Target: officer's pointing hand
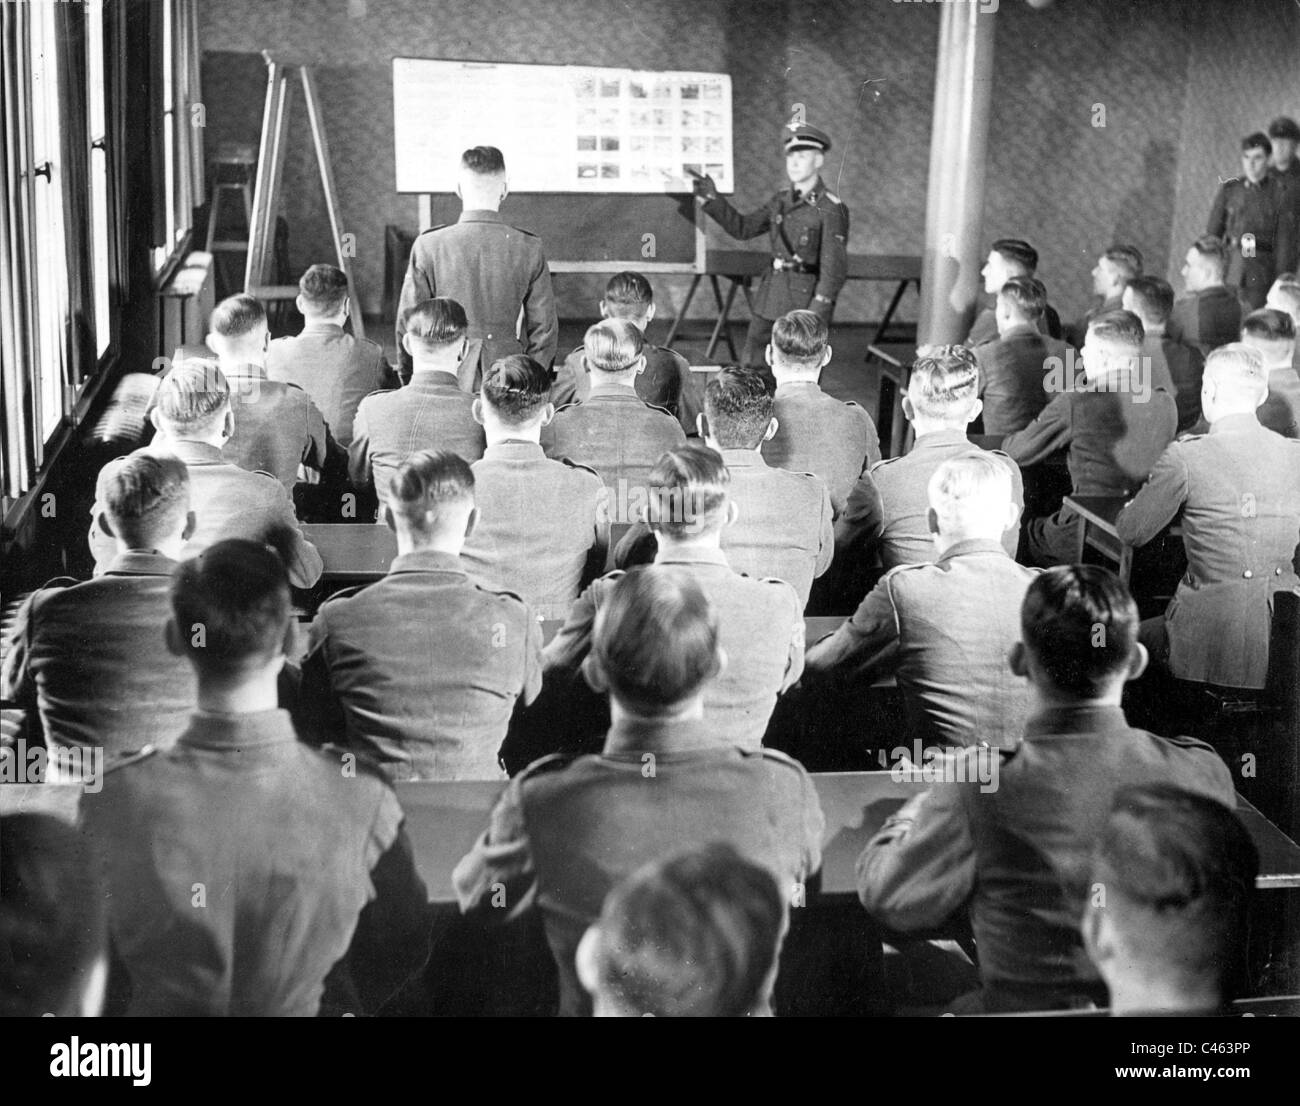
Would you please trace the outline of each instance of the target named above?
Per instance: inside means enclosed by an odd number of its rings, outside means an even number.
[[[718,197],[717,187],[712,177],[706,174],[702,175],[694,174],[694,190],[696,197],[705,202],[712,201]]]

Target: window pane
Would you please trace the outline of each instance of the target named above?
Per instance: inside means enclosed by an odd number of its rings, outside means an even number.
[[[88,110],[88,131],[92,144],[99,144],[92,148],[90,160],[90,202],[92,226],[92,278],[94,293],[94,318],[96,341],[96,357],[101,358],[107,350],[111,341],[110,272],[108,243],[109,211],[107,157],[102,145],[106,138],[105,117],[105,80],[102,0],[88,0],[86,5],[88,72],[87,98]]]

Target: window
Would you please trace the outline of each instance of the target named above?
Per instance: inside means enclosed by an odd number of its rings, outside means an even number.
[[[91,271],[94,301],[93,312],[96,359],[102,359],[110,346],[112,335],[112,276],[109,241],[110,209],[106,96],[104,18],[103,0],[86,0],[87,86],[87,119],[90,144]]]
[[[163,142],[163,194],[161,200],[165,216],[165,239],[153,251],[154,271],[161,272],[190,233],[195,202],[202,190],[201,133],[192,126],[191,110],[197,103],[197,18],[193,0],[163,0],[160,6],[162,51],[161,114]]]

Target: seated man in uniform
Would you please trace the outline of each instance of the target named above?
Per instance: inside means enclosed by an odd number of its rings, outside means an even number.
[[[1228,264],[1226,247],[1221,239],[1206,234],[1195,240],[1188,250],[1181,271],[1187,295],[1175,302],[1167,326],[1168,335],[1198,348],[1203,356],[1219,346],[1238,340],[1242,316],[1242,305],[1235,292],[1224,285]]]
[[[985,264],[981,270],[984,293],[995,296],[1007,282],[1014,279],[1031,279],[1035,277],[1039,258],[1037,252],[1027,241],[1007,238],[993,241]],[[971,348],[976,348],[999,337],[995,303],[992,307],[984,307],[979,312],[964,344]],[[1062,337],[1062,325],[1058,314],[1053,307],[1045,302],[1043,312],[1035,322],[1036,330],[1048,337],[1059,341]]]
[[[820,477],[828,487],[834,513],[838,516],[855,484],[867,466],[880,460],[879,438],[872,417],[856,403],[841,401],[821,390],[818,379],[832,355],[827,324],[813,311],[795,310],[775,320],[766,356],[777,383],[773,407],[778,426],[775,435],[762,444],[762,456],[769,465],[795,472],[808,472]]]
[[[1166,387],[1174,397],[1178,411],[1178,431],[1185,431],[1197,423],[1201,415],[1201,385],[1205,357],[1197,347],[1170,336],[1167,329],[1174,302],[1173,287],[1162,279],[1154,276],[1140,276],[1130,282],[1123,294],[1123,307],[1137,316],[1143,325],[1144,337],[1142,356],[1151,359],[1151,379],[1154,387]]]
[[[1080,346],[1092,321],[1099,316],[1120,309],[1122,305],[1122,293],[1128,282],[1143,273],[1143,258],[1137,247],[1126,245],[1116,245],[1105,251],[1099,258],[1091,274],[1095,302],[1082,319],[1071,327],[1066,340],[1076,348]]]
[[[176,456],[187,466],[190,482],[190,505],[197,522],[180,555],[189,558],[221,539],[240,538],[273,544],[289,567],[290,581],[295,587],[307,588],[317,583],[323,568],[319,553],[302,535],[288,491],[269,473],[248,471],[223,459],[222,447],[230,438],[234,423],[227,381],[214,361],[188,360],[176,366],[160,383],[151,416],[159,434],[146,452]],[[108,482],[126,459],[120,457],[103,466],[97,481],[89,543],[100,575],[118,553],[117,540],[105,525]]]
[[[675,416],[688,436],[697,433],[696,425],[700,404],[689,363],[683,356],[669,349],[658,347],[646,341],[642,350],[647,366],[632,382],[637,393],[648,405],[662,408]],[[612,277],[598,306],[603,319],[619,318],[629,321],[644,335],[656,312],[652,286],[642,274],[625,270]],[[584,346],[571,351],[557,372],[550,399],[559,408],[585,400],[590,393],[593,378],[583,361]]]
[[[361,401],[353,427],[353,439],[349,449],[349,468],[352,481],[359,486],[372,481],[381,503],[393,474],[406,458],[421,450],[436,449],[451,451],[468,462],[479,460],[486,447],[483,429],[473,416],[473,396],[458,386],[456,371],[467,350],[467,321],[465,311],[456,300],[437,298],[422,301],[408,311],[402,342],[414,365],[409,382],[398,390],[373,393]]]
[[[639,566],[617,581],[596,617],[591,651],[582,668],[593,688],[609,692],[612,722],[601,755],[542,758],[511,780],[499,798],[488,828],[452,874],[461,909],[506,920],[537,903],[560,975],[560,1013],[571,1016],[591,1013],[591,1003],[576,977],[575,952],[586,928],[600,916],[608,890],[644,864],[711,842],[724,842],[774,876],[783,896],[794,895],[820,867],[824,817],[810,777],[797,762],[775,751],[717,744],[704,711],[704,690],[727,662],[720,644],[717,615],[694,579],[667,566]],[[770,1007],[770,993],[762,994],[755,1006],[765,1013]]]
[[[1043,412],[1026,428],[1003,439],[1002,449],[1021,466],[1036,465],[1058,451],[1066,449],[1073,496],[1130,496],[1146,479],[1167,445],[1174,439],[1178,410],[1171,394],[1154,386],[1140,359],[1144,334],[1139,319],[1123,309],[1097,316],[1089,325],[1081,354],[1083,383],[1062,378],[1049,384],[1055,394]],[[1026,557],[1031,565],[1069,564],[1077,558],[1079,517],[1069,506],[1062,506],[1053,516],[1031,519],[1026,529]]]
[[[0,696],[38,709],[47,747],[102,748],[108,768],[119,758],[149,745],[168,747],[184,728],[194,704],[194,679],[188,664],[168,651],[163,635],[172,572],[196,523],[190,507],[190,479],[185,464],[175,457],[137,452],[107,473],[102,486],[104,520],[119,550],[97,578],[83,583],[59,582],[33,593],[20,609],[0,680]]]
[[[740,856],[731,845],[717,843],[644,866],[609,892],[599,918],[585,933],[576,953],[577,974],[592,999],[594,1017],[743,1017],[759,1012],[774,983],[789,910],[770,871]]]
[[[306,321],[300,334],[272,340],[267,353],[266,370],[269,380],[295,385],[305,391],[320,410],[335,440],[344,448],[351,444],[356,411],[363,398],[374,391],[400,387],[400,380],[386,361],[381,345],[364,337],[359,338],[343,330],[351,314],[347,276],[333,265],[313,264],[300,279],[296,305]]]
[[[714,742],[757,748],[761,743],[778,696],[797,680],[803,667],[804,627],[801,602],[792,585],[777,579],[752,579],[732,569],[721,546],[725,529],[735,521],[737,511],[729,496],[730,476],[720,455],[703,445],[691,445],[664,454],[650,475],[653,493],[647,507],[647,523],[658,539],[654,563],[694,579],[717,612],[721,644],[729,659],[726,669],[704,689],[704,704]],[[549,673],[573,673],[589,654],[596,617],[623,573],[619,570],[596,581],[577,601],[565,624],[544,650],[544,668]]]
[[[596,472],[571,462],[547,459],[539,444],[542,427],[555,415],[549,400],[551,376],[539,363],[519,354],[500,359],[487,372],[473,413],[484,427],[488,446],[482,458],[472,464],[479,521],[462,548],[462,562],[471,576],[491,588],[507,589],[520,595],[539,618],[563,619],[586,583],[603,571],[609,543],[608,491]]]
[[[302,670],[303,732],[319,741],[344,733],[349,747],[369,753],[393,779],[500,779],[498,755],[517,698],[531,703],[541,686],[540,628],[519,596],[478,587],[467,575],[459,554],[477,519],[473,474],[465,460],[447,450],[414,454],[398,467],[383,509],[386,523],[395,531],[398,553],[383,580],[339,593],[321,605],[312,624]]]
[[[1273,595],[1300,585],[1297,567],[1300,538],[1300,442],[1288,440],[1261,425],[1257,416],[1269,389],[1259,352],[1244,344],[1230,344],[1211,353],[1205,368],[1202,398],[1209,433],[1183,436],[1169,445],[1156,464],[1149,481],[1121,511],[1115,523],[1120,539],[1137,547],[1151,541],[1180,513],[1188,568],[1166,613],[1142,623],[1142,640],[1157,665],[1182,680],[1238,688],[1264,688],[1267,675]]]
[[[561,409],[543,430],[541,440],[547,456],[587,466],[599,474],[613,497],[613,521],[620,523],[630,522],[629,506],[644,495],[648,473],[661,454],[686,442],[681,426],[667,411],[650,405],[638,395],[633,382],[646,369],[645,343],[640,329],[628,319],[614,318],[592,326],[586,333],[582,363],[590,374],[590,387],[585,399]]]
[[[810,673],[835,672],[862,684],[896,671],[914,739],[941,745],[1012,747],[1020,741],[1029,704],[1028,688],[1006,668],[1007,651],[1019,641],[1018,611],[1036,572],[1015,563],[1000,542],[1002,534],[1018,520],[1008,467],[990,453],[972,453],[945,461],[930,479],[928,520],[938,556],[933,564],[901,566],[888,572],[847,622],[808,649],[804,664]]]
[[[1289,314],[1279,310],[1262,309],[1249,315],[1243,320],[1241,342],[1260,353],[1267,378],[1268,396],[1258,411],[1258,421],[1265,427],[1291,439],[1300,438],[1300,376],[1294,364],[1296,345],[1296,327]]]
[[[322,414],[308,393],[295,384],[278,382],[269,378],[265,366],[270,338],[266,313],[259,300],[242,293],[222,301],[212,313],[207,344],[218,356],[220,369],[231,387],[234,428],[222,451],[223,459],[248,470],[270,472],[291,492],[301,473],[308,482],[316,482],[316,474],[326,467],[334,445]]]
[[[1022,429],[1039,414],[1050,398],[1044,384],[1052,363],[1064,364],[1067,353],[1066,344],[1044,335],[1039,328],[1046,305],[1046,290],[1035,278],[1012,278],[999,289],[996,300],[997,336],[974,349],[979,366],[984,433],[990,435],[1004,435]]]
[[[1235,808],[1232,773],[1211,747],[1192,738],[1166,739],[1129,726],[1120,705],[1125,682],[1141,674],[1147,658],[1137,639],[1137,606],[1117,577],[1098,566],[1054,567],[1034,579],[1021,610],[1023,640],[1009,655],[1013,672],[1029,681],[1032,704],[1022,743],[1014,750],[993,752],[1001,761],[994,788],[983,785],[976,765],[952,763],[950,779],[920,793],[886,822],[858,859],[858,889],[863,904],[881,925],[904,932],[934,928],[967,905],[978,950],[982,992],[958,1005],[973,1013],[1058,1009],[1105,1003],[1104,986],[1086,957],[1079,932],[1086,885],[1079,881],[1120,788],[1133,784],[1166,781]],[[973,762],[991,751],[969,748],[956,756]]]
[[[1112,1016],[1191,1015],[1212,1016],[1223,1013],[1245,968],[1250,911],[1259,867],[1258,852],[1247,830],[1233,810],[1204,796],[1156,781],[1119,791],[1093,851],[1087,881],[1089,888],[1104,888],[1104,897],[1088,894],[1081,927],[1085,949],[1108,987]]]
[[[977,394],[979,375],[976,354],[962,346],[940,346],[929,350],[913,364],[902,406],[916,436],[909,453],[882,461],[861,478],[835,528],[836,557],[865,560],[875,553],[886,570],[902,564],[930,563],[938,557],[928,523],[930,480],[941,464],[952,457],[985,452],[966,437],[966,426],[980,414],[982,406]],[[1018,511],[1023,510],[1024,492],[1020,468],[1003,453],[993,452],[1007,467],[1012,479],[1012,497]],[[1003,546],[1014,557],[1020,532],[1014,524],[1002,535]]]
[[[381,774],[351,753],[310,749],[298,739],[288,713],[277,708],[277,679],[294,634],[288,581],[279,558],[263,545],[239,540],[220,542],[178,567],[172,589],[172,615],[166,627],[168,645],[192,664],[197,678],[197,709],[173,748],[137,758],[110,775],[99,795],[83,795],[80,812],[106,872],[113,948],[131,981],[128,1013],[134,1016],[315,1016],[321,1004],[327,975],[347,956],[366,1012],[374,1012],[421,968],[428,954],[425,888],[415,871],[398,800]],[[361,962],[362,949],[379,950]]]

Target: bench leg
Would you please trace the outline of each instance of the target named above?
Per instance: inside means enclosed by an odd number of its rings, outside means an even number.
[[[665,340],[665,347],[671,347],[685,317],[702,278],[702,274],[693,274],[683,305],[672,324]]]

